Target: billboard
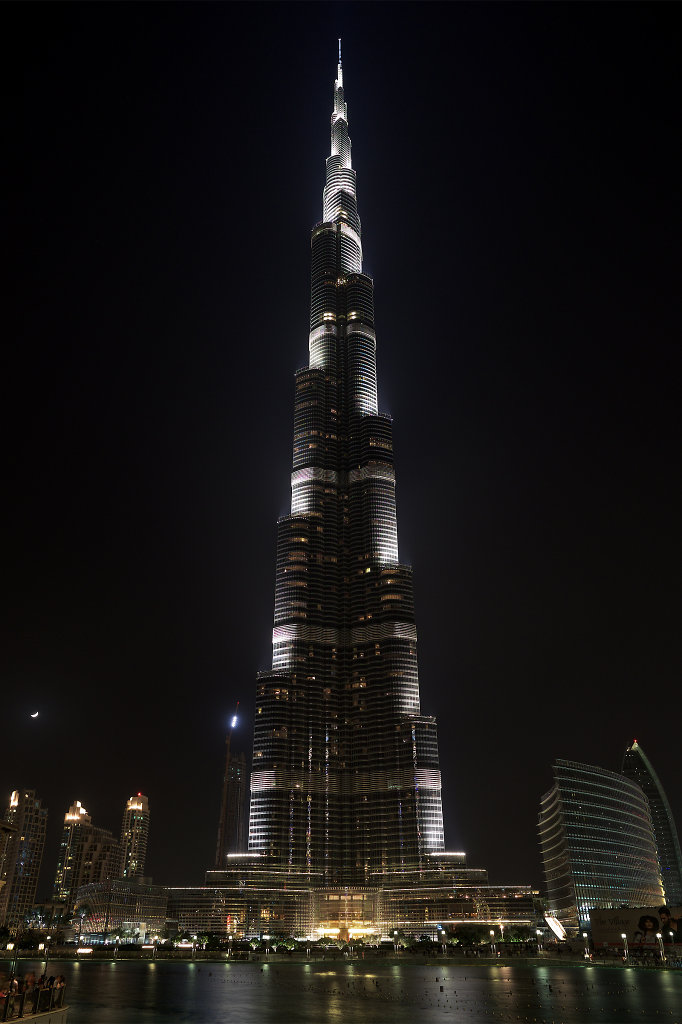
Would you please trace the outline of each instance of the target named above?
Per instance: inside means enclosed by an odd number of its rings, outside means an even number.
[[[594,909],[590,911],[590,921],[592,940],[595,946],[623,945],[622,935],[625,934],[630,948],[659,947],[657,932],[661,934],[664,945],[682,944],[682,907],[640,907],[640,908]]]

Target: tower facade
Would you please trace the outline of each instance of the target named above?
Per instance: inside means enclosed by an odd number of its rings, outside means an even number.
[[[278,522],[272,669],[258,675],[248,850],[322,885],[379,883],[391,875],[418,872],[444,845],[436,719],[421,714],[411,568],[399,560],[391,419],[378,411],[373,282],[365,273],[340,48],[321,221],[312,231],[309,361],[295,376],[295,393],[291,512]]]
[[[12,933],[21,927],[35,900],[44,847],[48,812],[33,790],[18,790],[11,794],[9,806],[4,816],[8,827],[2,867],[2,880],[5,884],[0,889],[0,926],[7,926]]]
[[[96,826],[80,801],[75,801],[65,814],[53,892],[53,900],[73,904],[78,889],[84,885],[101,882],[118,876],[121,860],[121,847],[111,831]]]
[[[558,760],[554,766],[554,786],[542,797],[538,826],[540,850],[547,887],[549,913],[558,918],[568,931],[589,926],[589,910],[597,908],[616,908],[622,906],[656,906],[661,902],[663,894],[650,813],[646,798],[638,785],[616,772],[567,760]]]
[[[139,792],[127,800],[122,820],[121,837],[122,860],[120,874],[124,878],[139,878],[144,876],[150,823],[150,815],[148,798]]]
[[[230,749],[230,732],[227,740],[226,760],[216,849],[215,868],[225,868],[227,855],[244,852],[246,844],[246,800],[247,770],[246,757],[243,752],[232,753]]]
[[[682,906],[682,854],[676,826],[665,792],[655,771],[640,745],[634,740],[632,745],[627,748],[623,757],[622,770],[624,775],[639,785],[647,798],[651,815],[666,903],[677,907]]]

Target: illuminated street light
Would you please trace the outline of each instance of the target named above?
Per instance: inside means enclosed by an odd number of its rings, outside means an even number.
[[[588,933],[585,931],[582,933],[585,944],[584,957],[586,960],[590,958],[590,954],[588,938]]]
[[[657,940],[658,938],[661,959],[662,964],[666,962],[662,938],[662,933],[657,931],[656,936]]]
[[[627,963],[628,960],[629,953],[628,950],[628,945],[626,933],[621,933],[621,937],[624,943],[624,958]]]

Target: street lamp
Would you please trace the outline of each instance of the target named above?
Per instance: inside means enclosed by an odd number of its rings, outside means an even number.
[[[666,960],[665,956],[662,938],[662,933],[657,931],[656,936],[657,940],[658,939],[661,958],[662,965]]]
[[[621,933],[621,937],[623,941],[624,945],[624,959],[627,963],[629,955],[627,938],[626,933]]]
[[[582,933],[585,945],[584,956],[585,960],[589,959],[590,955],[588,939],[588,933],[585,931]]]
[[[490,938],[491,956],[494,956],[494,929],[490,929]]]
[[[394,951],[397,955],[398,949],[398,931],[396,928],[393,933],[394,939]]]
[[[229,933],[228,938],[228,959],[230,956],[232,951],[232,947],[233,935]]]
[[[541,937],[542,933],[540,929],[536,929],[536,933],[537,949],[539,955],[541,948]]]

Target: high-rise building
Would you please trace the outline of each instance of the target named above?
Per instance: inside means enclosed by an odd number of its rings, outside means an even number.
[[[378,412],[373,280],[365,274],[340,48],[321,218],[311,235],[311,298],[308,366],[296,372],[291,512],[278,522],[272,669],[258,675],[248,851],[324,885],[376,884],[395,874],[411,874],[434,864],[428,858],[445,850],[436,720],[421,713],[411,567],[399,561],[391,417]]]
[[[53,899],[57,901],[68,900],[71,893],[75,851],[74,836],[77,826],[91,824],[91,818],[79,800],[74,802],[64,816],[64,820],[53,889]]]
[[[144,876],[149,832],[150,816],[148,798],[139,792],[128,799],[124,811],[121,832],[122,864],[120,874],[124,878],[140,878]]]
[[[224,868],[228,854],[244,852],[246,844],[246,806],[247,766],[245,754],[241,752],[233,753],[231,749],[231,729],[226,740],[226,761],[224,773],[219,823],[216,848],[215,868]]]
[[[52,899],[68,904],[73,903],[78,888],[84,885],[118,877],[121,861],[121,845],[110,831],[93,825],[91,817],[79,801],[75,801],[65,814]]]
[[[676,826],[665,792],[655,771],[636,738],[625,752],[622,764],[622,773],[641,787],[647,798],[651,815],[666,903],[672,906],[682,906],[682,854]]]
[[[548,913],[558,919],[569,932],[588,926],[590,909],[629,906],[642,907],[659,905],[663,896],[652,822],[647,801],[640,787],[619,773],[567,760],[557,760],[553,768],[554,786],[542,797],[538,825],[540,850],[547,887]]]
[[[348,938],[390,935],[397,924],[412,936],[467,922],[484,925],[530,924],[535,914],[530,886],[490,886],[484,868],[468,868],[464,852],[445,852],[436,719],[421,714],[411,568],[399,562],[391,418],[378,412],[373,282],[362,270],[362,246],[340,52],[331,119],[331,151],[326,163],[322,221],[313,228],[311,240],[311,299],[308,366],[296,373],[291,512],[278,522],[272,668],[257,677],[248,853],[226,853],[219,831],[217,867],[206,872],[204,886],[169,890],[169,914],[179,925],[241,936],[274,933]]]
[[[44,847],[48,812],[33,790],[18,790],[11,794],[10,803],[5,814],[5,821],[9,828],[6,833],[4,861],[2,865],[2,880],[5,884],[0,887],[0,926],[7,926],[12,933],[22,926],[35,900]]]

